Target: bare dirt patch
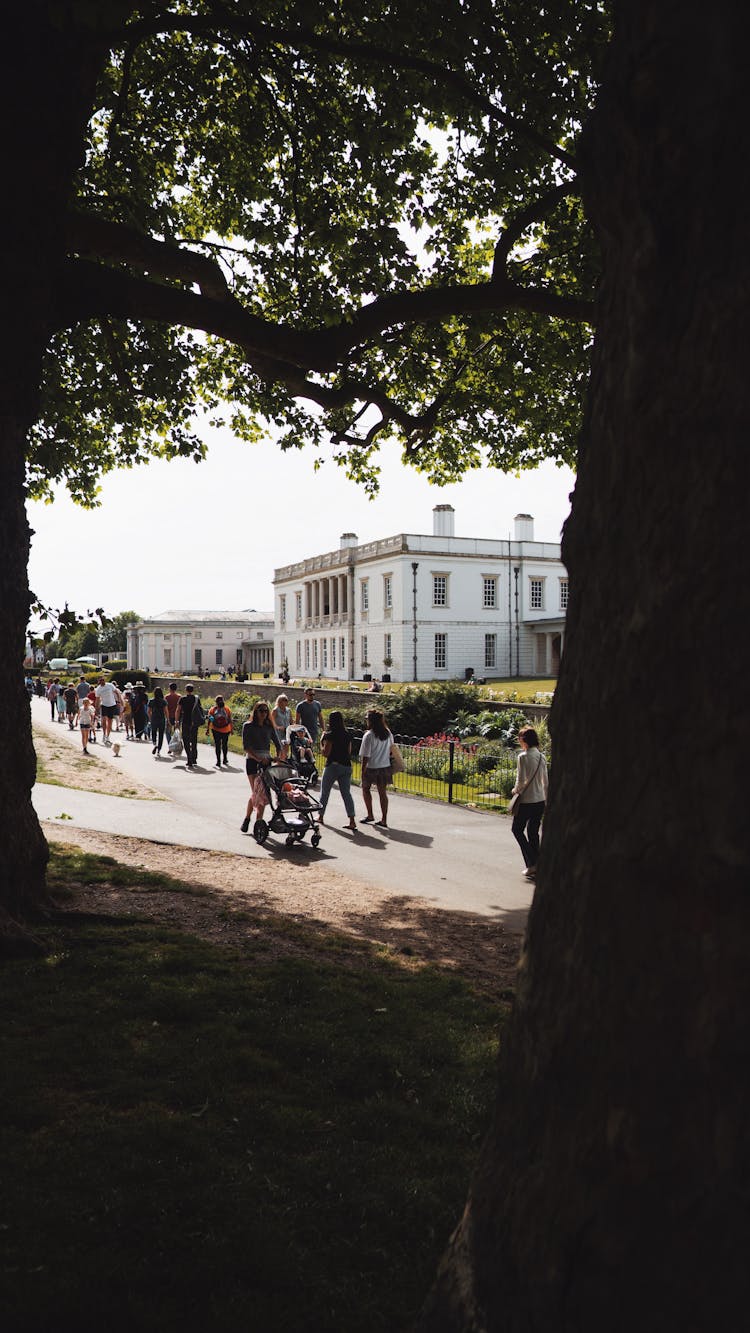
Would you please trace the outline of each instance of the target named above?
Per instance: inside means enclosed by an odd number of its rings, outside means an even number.
[[[159,800],[165,799],[162,794],[119,771],[112,765],[98,758],[95,752],[100,742],[86,755],[72,745],[68,735],[58,738],[46,728],[34,727],[33,740],[37,758],[38,782],[59,785],[101,794],[140,799]]]

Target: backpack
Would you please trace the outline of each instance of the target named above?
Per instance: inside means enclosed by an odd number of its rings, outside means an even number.
[[[195,698],[195,703],[193,713],[193,719],[197,727],[205,721],[205,713],[200,701],[196,695]]]
[[[229,717],[225,708],[216,708],[211,714],[210,720],[213,726],[222,729],[226,727],[229,723]]]

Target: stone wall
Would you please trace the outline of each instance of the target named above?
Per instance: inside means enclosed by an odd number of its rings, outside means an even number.
[[[291,705],[296,705],[304,696],[304,686],[283,686],[277,682],[250,680],[240,684],[233,680],[201,680],[176,676],[159,676],[151,674],[152,685],[161,685],[165,693],[171,681],[176,681],[178,691],[183,694],[187,683],[193,684],[195,691],[204,700],[212,702],[220,692],[227,699],[233,694],[241,690],[250,695],[259,697],[273,705],[279,693],[283,692],[288,695]],[[388,695],[387,688],[376,694],[365,690],[321,688],[315,686],[315,694],[325,712],[335,708],[346,709],[361,707],[363,715],[368,707],[375,706],[382,708],[387,718],[388,708]],[[535,721],[549,716],[550,705],[531,703],[516,704],[487,700],[484,705],[486,709],[499,712],[511,707],[521,707],[526,716]]]

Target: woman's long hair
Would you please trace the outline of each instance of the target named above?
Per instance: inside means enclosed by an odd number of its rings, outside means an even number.
[[[367,711],[367,724],[369,729],[372,730],[376,737],[381,740],[386,740],[388,737],[388,730],[386,724],[385,716],[382,710],[378,709],[372,709]]]
[[[328,729],[332,736],[339,736],[347,740],[349,739],[348,733],[345,726],[342,713],[338,710],[334,710],[329,714],[328,721]]]

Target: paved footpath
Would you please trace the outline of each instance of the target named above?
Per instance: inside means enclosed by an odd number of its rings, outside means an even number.
[[[506,817],[389,792],[389,829],[359,825],[356,834],[344,830],[345,813],[338,790],[334,788],[327,809],[322,844],[314,851],[306,841],[288,850],[283,837],[271,834],[262,848],[240,830],[249,791],[242,757],[230,754],[229,768],[215,769],[213,747],[199,746],[199,768],[188,772],[184,758],[153,757],[150,743],[125,741],[122,731],[120,757],[97,741],[94,752],[101,761],[116,765],[120,771],[159,792],[165,800],[139,800],[40,784],[33,789],[33,803],[40,819],[54,821],[67,814],[66,825],[193,848],[221,850],[257,859],[282,858],[292,866],[301,859],[326,859],[330,868],[400,894],[423,897],[437,907],[482,914],[503,921],[510,929],[523,930],[533,890],[522,874],[522,859]],[[34,727],[80,750],[80,734],[50,720],[47,701],[34,699],[32,705]],[[358,817],[364,813],[360,789],[353,788]]]

